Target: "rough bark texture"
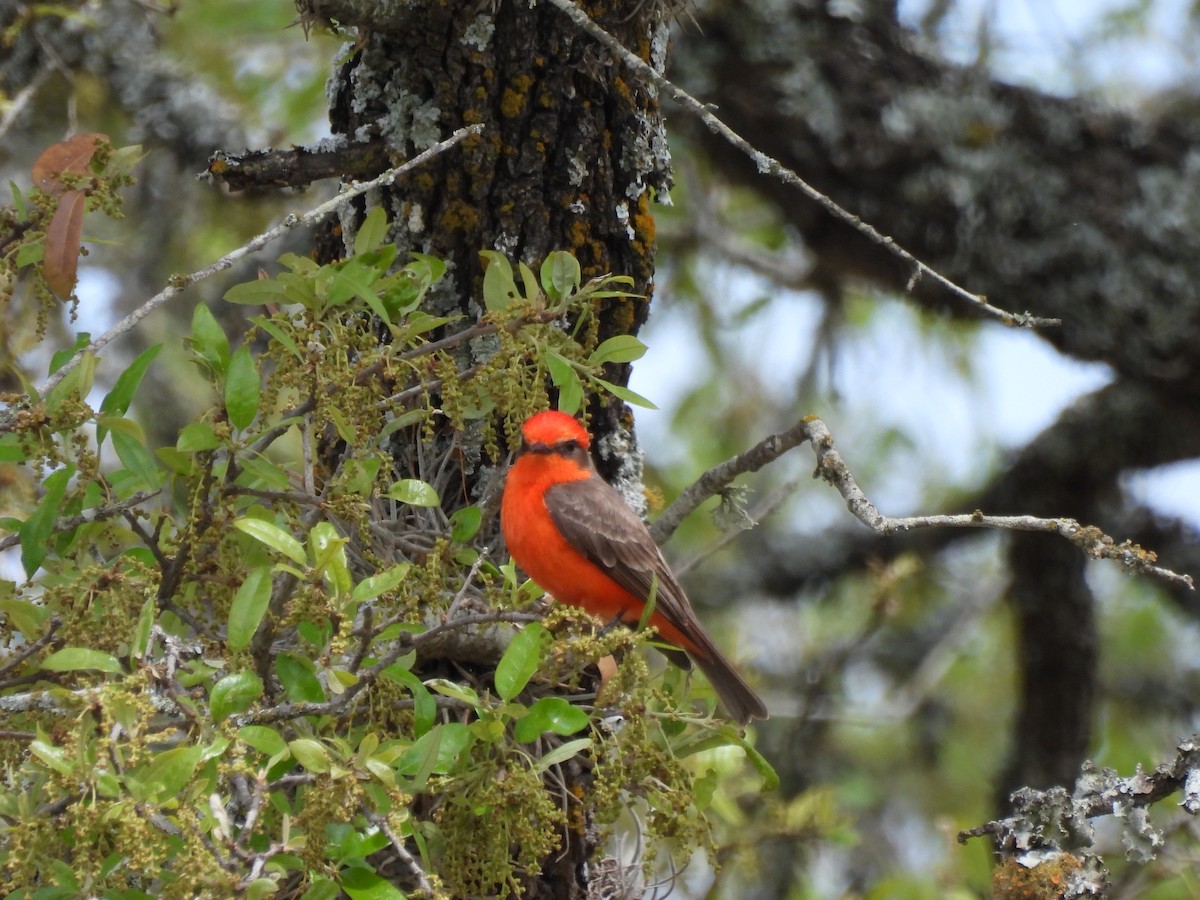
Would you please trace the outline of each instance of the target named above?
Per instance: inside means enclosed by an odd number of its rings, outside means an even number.
[[[577,256],[585,278],[616,272],[634,278],[633,292],[647,298],[610,301],[599,315],[601,337],[636,332],[645,318],[653,286],[654,224],[649,205],[669,188],[669,156],[655,92],[631,79],[593,42],[550,6],[519,3],[432,3],[385,5],[345,1],[319,3],[319,15],[359,27],[362,35],[332,84],[331,119],[335,133],[360,141],[383,137],[397,155],[409,157],[464,125],[482,123],[485,133],[399,185],[383,199],[394,218],[394,238],[403,254],[411,249],[446,259],[450,266],[431,311],[476,314],[483,267],[477,252],[490,248],[535,267],[553,250],[566,249]],[[620,4],[597,4],[589,11],[642,56],[661,67],[666,50],[666,28],[649,3],[634,16]],[[596,423],[601,435],[617,430],[616,410]],[[623,381],[628,372],[613,370],[613,377]],[[352,232],[354,221],[343,221],[344,232]]]
[[[1114,369],[1117,383],[1065,414],[964,508],[1078,517],[1131,537],[1174,534],[1177,549],[1163,562],[1185,568],[1197,545],[1190,531],[1114,503],[1122,473],[1200,454],[1200,421],[1194,410],[1200,387],[1200,306],[1191,287],[1200,279],[1195,137],[1188,120],[1138,121],[1095,106],[989,80],[985,73],[948,64],[922,52],[914,36],[899,26],[890,4],[862,4],[853,15],[831,4],[792,0],[778,3],[722,2],[705,5],[698,29],[684,31],[676,48],[674,78],[715,107],[734,129],[947,276],[1006,309],[1063,318],[1064,326],[1043,335],[1061,351],[1080,359],[1104,361]],[[1070,783],[1088,747],[1096,658],[1092,602],[1074,549],[1045,547],[1045,538],[1023,537],[1013,542],[1010,602],[1017,617],[1023,689],[1005,787]],[[817,258],[812,282],[823,286],[861,277],[890,290],[902,290],[911,275],[889,254],[793,191],[772,186],[741,156],[712,134],[699,138],[730,176],[760,190],[775,202]],[[811,565],[782,555],[759,572],[772,590],[786,592],[841,567],[825,553]],[[942,533],[884,540],[854,536],[842,543],[844,563],[901,547],[929,549],[959,536]],[[954,315],[972,314],[931,284],[920,283],[912,294],[919,302]]]

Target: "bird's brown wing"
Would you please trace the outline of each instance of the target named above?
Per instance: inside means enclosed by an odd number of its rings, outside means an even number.
[[[556,484],[545,491],[544,498],[554,524],[568,543],[625,590],[642,600],[646,601],[657,578],[656,611],[691,643],[689,649],[707,676],[732,717],[741,724],[768,716],[765,704],[718,649],[699,624],[688,600],[642,521],[625,503],[618,493],[595,474],[586,479]],[[688,653],[666,648],[667,657],[681,667],[690,668]]]
[[[685,594],[642,521],[629,507],[614,489],[596,475],[589,478],[555,485],[545,491],[545,502],[556,527],[570,544],[627,591],[645,602],[657,577],[654,609],[689,638],[701,628]]]

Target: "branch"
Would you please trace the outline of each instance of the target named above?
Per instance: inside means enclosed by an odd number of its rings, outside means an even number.
[[[81,525],[123,514],[158,495],[160,491],[138,492],[119,502],[111,505],[92,509],[87,513],[56,520],[52,528],[53,533],[68,531]],[[20,543],[20,533],[13,533],[0,540],[0,551],[12,548]]]
[[[669,538],[681,521],[710,496],[724,493],[734,478],[743,473],[757,471],[789,450],[806,441],[812,444],[818,462],[814,477],[820,477],[838,490],[853,515],[878,535],[886,535],[921,528],[977,528],[1054,533],[1066,539],[1094,559],[1112,559],[1135,573],[1150,575],[1174,585],[1194,590],[1193,578],[1156,565],[1157,556],[1130,541],[1118,542],[1095,526],[1083,525],[1071,518],[1043,518],[1030,515],[1010,516],[987,515],[977,510],[969,514],[892,517],[882,515],[858,485],[839,453],[834,449],[832,435],[820,419],[810,415],[785,432],[767,437],[748,451],[718,465],[706,472],[682,493],[651,527],[651,533],[660,543]]]
[[[387,144],[381,137],[367,142],[327,141],[313,147],[295,146],[288,149],[266,149],[240,154],[231,154],[218,150],[210,159],[204,174],[210,179],[224,184],[232,191],[267,188],[304,187],[315,181],[333,177],[372,178],[388,166]]]
[[[1128,541],[1119,544],[1097,527],[1082,524],[1071,518],[1043,518],[1029,515],[1013,516],[986,515],[978,510],[968,514],[906,517],[890,517],[882,515],[861,490],[841,457],[833,447],[833,439],[824,423],[813,416],[801,421],[817,456],[817,475],[838,489],[852,514],[873,530],[882,535],[929,527],[976,528],[1055,533],[1070,541],[1092,558],[1115,560],[1132,571],[1153,576],[1168,582],[1194,589],[1193,578],[1155,565],[1156,555]]]
[[[446,632],[480,624],[492,624],[504,622],[524,622],[537,621],[540,617],[529,613],[509,612],[497,612],[466,615],[416,634],[401,632],[397,637],[392,648],[371,667],[362,672],[358,680],[342,693],[327,701],[319,702],[286,702],[236,718],[238,727],[248,724],[266,724],[313,715],[328,715],[337,713],[349,705],[350,701],[379,678],[385,670],[413,648],[418,648]]]
[[[14,669],[26,660],[39,652],[53,640],[55,634],[62,624],[62,620],[56,615],[52,615],[49,621],[47,630],[42,636],[26,646],[3,663],[0,667],[0,677]]]
[[[449,149],[470,135],[480,133],[482,126],[472,125],[457,130],[448,138],[424,151],[405,163],[384,173],[371,181],[354,184],[335,197],[298,216],[294,214],[285,217],[279,224],[257,236],[213,263],[189,275],[172,277],[168,286],[87,346],[74,354],[72,358],[38,388],[38,393],[43,396],[57,385],[67,373],[77,365],[85,353],[95,354],[114,340],[132,329],[145,317],[189,287],[219,272],[230,268],[239,260],[259,250],[279,237],[300,226],[311,226],[357,197],[375,189],[391,185],[395,179],[420,166]]]
[[[1180,742],[1175,759],[1157,767],[1151,774],[1139,771],[1127,778],[1120,778],[1110,769],[1099,770],[1089,763],[1085,767],[1071,796],[1061,786],[1043,791],[1024,788],[1013,795],[1012,800],[1017,813],[1004,819],[991,821],[958,834],[958,841],[965,844],[972,837],[994,836],[999,849],[1010,852],[1023,852],[1058,846],[1058,836],[1088,843],[1092,837],[1088,819],[1111,814],[1139,831],[1140,837],[1153,839],[1146,821],[1129,815],[1131,810],[1143,809],[1182,790],[1184,796],[1179,805],[1192,816],[1200,812],[1200,735],[1194,735]]]
[[[363,806],[361,810],[365,817],[383,833],[388,839],[406,876],[415,886],[415,890],[432,898],[435,894],[431,882],[415,857],[408,850],[403,839],[391,828],[386,816]]]
[[[700,119],[709,130],[722,137],[750,158],[761,173],[773,175],[784,183],[795,187],[837,219],[848,224],[873,242],[897,257],[912,269],[906,290],[911,292],[922,278],[928,277],[984,314],[1010,326],[1026,328],[1042,328],[1060,325],[1062,320],[1035,317],[1028,313],[1014,314],[991,305],[985,297],[968,291],[918,259],[898,244],[815,188],[786,166],[756,148],[712,113],[707,106],[673,83],[625,47],[614,37],[594,22],[571,0],[548,0],[563,12],[582,30],[607,47],[617,59],[652,83],[686,110]]]

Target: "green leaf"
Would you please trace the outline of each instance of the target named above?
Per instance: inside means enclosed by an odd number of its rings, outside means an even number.
[[[256,725],[246,725],[237,730],[239,739],[257,751],[269,757],[274,756],[287,748],[287,743],[273,728]]]
[[[372,251],[380,247],[386,238],[388,227],[388,221],[384,208],[380,205],[371,209],[361,224],[354,238],[353,253],[357,255]]]
[[[327,522],[318,522],[309,533],[308,541],[313,560],[313,566],[322,576],[330,590],[340,596],[349,594],[353,586],[349,572],[345,548],[348,541],[338,533],[335,527]]]
[[[219,722],[230,716],[245,712],[263,694],[263,683],[260,677],[252,671],[244,671],[224,676],[213,685],[210,695],[210,711],[213,722]]]
[[[780,779],[778,774],[766,758],[740,734],[735,736],[735,740],[746,753],[751,764],[763,779],[762,792],[774,791],[779,787]]]
[[[0,462],[27,462],[30,450],[22,445],[22,437],[12,432],[0,435]]]
[[[307,738],[299,738],[288,742],[288,746],[293,756],[302,767],[311,772],[320,774],[329,771],[331,766],[328,751],[322,744],[315,740]]]
[[[22,563],[28,578],[32,578],[47,555],[57,516],[69,482],[75,471],[74,466],[68,465],[47,477],[43,483],[45,492],[35,511],[22,523],[18,531],[21,548]]]
[[[66,364],[73,356],[91,343],[90,333],[82,332],[77,335],[74,343],[70,348],[60,349],[52,355],[49,367],[48,374],[54,374]]]
[[[234,527],[269,547],[285,555],[298,565],[303,566],[307,565],[307,555],[302,543],[283,529],[271,522],[251,517],[243,517],[234,521]]]
[[[247,428],[252,423],[258,412],[261,392],[261,381],[255,361],[248,347],[244,343],[234,354],[229,362],[226,374],[224,399],[230,422],[239,430]]]
[[[112,443],[118,457],[125,468],[146,490],[153,491],[162,485],[163,473],[155,458],[141,441],[123,430],[113,430],[111,434]]]
[[[362,866],[353,866],[342,870],[339,874],[339,882],[344,893],[353,900],[405,900],[407,895],[370,869]]]
[[[636,337],[626,334],[622,334],[609,338],[596,347],[587,360],[589,365],[599,365],[610,362],[617,363],[629,363],[641,358],[647,352],[647,347]]]
[[[419,507],[436,507],[441,503],[436,490],[426,482],[416,479],[402,479],[392,484],[387,491],[387,496],[391,499]]]
[[[252,569],[239,588],[233,599],[229,614],[227,642],[231,649],[237,651],[245,648],[249,645],[263,618],[269,604],[272,589],[271,568],[263,566]]]
[[[456,510],[449,518],[451,529],[451,538],[455,541],[461,543],[467,543],[475,537],[479,530],[482,520],[482,511],[480,507],[472,505]]]
[[[244,470],[243,474],[249,477],[249,482],[247,486],[270,490],[286,491],[292,486],[287,472],[264,456],[251,456],[243,455],[239,460]],[[239,478],[239,484],[247,484]]]
[[[225,292],[224,300],[232,304],[261,306],[266,304],[287,302],[287,286],[276,280],[262,278],[235,285]]]
[[[25,637],[27,645],[41,635],[46,622],[51,617],[51,611],[45,607],[28,601],[7,598],[0,601],[0,610],[8,619],[8,628],[14,626]]]
[[[406,577],[411,567],[411,563],[405,562],[390,567],[383,571],[364,579],[355,585],[351,593],[351,599],[356,602],[361,602],[375,598],[387,592],[395,589]]]
[[[324,689],[319,679],[313,670],[313,664],[308,660],[291,654],[281,653],[276,657],[274,668],[287,697],[291,702],[323,702],[326,698]]]
[[[100,413],[121,417],[127,412],[133,398],[149,367],[163,347],[163,344],[156,344],[143,351],[118,377],[112,388],[105,397],[100,406]],[[103,443],[103,435],[99,435],[96,443]]]
[[[55,652],[42,661],[41,668],[45,670],[56,671],[96,670],[116,674],[122,674],[124,670],[118,658],[106,652],[82,647],[66,647]]]
[[[552,351],[546,354],[545,359],[551,378],[552,383],[559,389],[558,407],[561,411],[573,416],[582,406],[584,391],[578,373],[570,362],[556,352]]]
[[[451,773],[459,757],[475,739],[468,725],[452,722],[436,726],[420,739],[397,760],[397,771],[402,775],[413,777],[416,784],[420,785],[430,774],[445,775]]]
[[[639,407],[650,409],[657,409],[656,405],[646,398],[629,389],[609,382],[599,378],[594,378],[593,380],[613,395],[626,402]]]
[[[406,668],[396,664],[383,670],[383,675],[409,689],[413,695],[414,707],[414,734],[418,737],[423,736],[433,726],[437,713],[436,701],[419,677]]]
[[[592,744],[591,738],[581,738],[561,745],[552,750],[539,759],[534,768],[535,773],[539,774],[546,771],[554,765],[564,762],[572,758],[583,751],[590,748]]]
[[[497,693],[503,700],[511,700],[525,687],[542,662],[551,642],[551,636],[540,623],[535,622],[528,625],[516,635],[506,650],[496,668],[494,680]]]
[[[504,255],[496,251],[480,251],[480,256],[484,258],[487,262],[483,283],[483,296],[486,309],[492,312],[500,312],[508,308],[518,295],[510,262]]]
[[[285,348],[296,358],[303,359],[303,355],[295,341],[283,328],[266,316],[258,315],[250,318],[251,322],[274,338],[279,344]]]
[[[206,304],[200,301],[194,309],[191,333],[191,340],[193,352],[208,365],[212,372],[219,376],[224,374],[229,361],[230,354],[228,339]]]
[[[525,297],[530,300],[541,297],[542,293],[537,280],[529,266],[523,262],[519,262],[518,266],[518,270],[521,277]]]
[[[41,736],[30,743],[30,749],[31,753],[52,769],[62,775],[69,776],[74,775],[74,768],[64,749],[50,743],[46,735]]]
[[[383,460],[377,455],[365,460],[347,459],[343,466],[343,475],[340,486],[347,492],[358,494],[364,497],[369,497],[373,491],[375,480],[378,475]]]
[[[185,425],[181,431],[177,440],[176,449],[184,453],[212,450],[221,445],[210,423],[198,421]]]
[[[527,714],[518,720],[514,729],[514,734],[517,740],[523,742],[532,742],[548,731],[564,736],[576,733],[589,725],[589,717],[585,712],[561,697],[553,696],[541,698],[530,707]]]
[[[300,900],[338,900],[342,892],[337,882],[332,879],[321,876],[312,877],[311,886],[300,898]],[[276,855],[273,860],[278,861],[282,855]]]
[[[155,788],[152,796],[170,798],[179,794],[191,778],[205,753],[205,746],[181,746],[157,753],[148,764],[136,773],[137,780],[147,788]]]
[[[555,251],[548,255],[542,265],[540,273],[542,286],[548,296],[555,300],[562,300],[578,289],[581,281],[581,270],[578,261],[567,251]]]
[[[428,688],[440,694],[460,701],[476,708],[480,707],[480,700],[476,692],[467,685],[441,678],[431,678],[425,683]]]
[[[134,633],[131,643],[130,656],[135,659],[141,659],[146,651],[157,611],[157,602],[155,596],[149,596],[144,602],[134,629]]]

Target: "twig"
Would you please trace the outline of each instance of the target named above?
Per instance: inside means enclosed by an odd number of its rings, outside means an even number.
[[[978,510],[967,514],[891,517],[882,515],[857,484],[851,472],[833,445],[833,439],[826,425],[814,416],[808,416],[787,431],[768,437],[752,448],[712,468],[682,492],[650,528],[657,543],[665,542],[684,519],[709,497],[724,492],[733,479],[746,472],[757,471],[789,450],[806,441],[811,443],[817,459],[816,477],[820,477],[838,490],[851,513],[880,536],[921,528],[976,528],[1055,533],[1071,542],[1093,559],[1112,559],[1130,570],[1194,590],[1193,578],[1156,565],[1157,555],[1129,541],[1118,542],[1095,526],[1084,525],[1071,518],[1043,518],[1030,515],[1010,516],[987,515]]]
[[[853,515],[880,535],[928,527],[979,528],[1055,533],[1068,540],[1094,559],[1110,559],[1121,563],[1125,568],[1194,590],[1194,578],[1155,565],[1156,555],[1128,541],[1119,543],[1095,526],[1083,525],[1071,518],[1043,518],[1029,515],[1013,516],[987,515],[977,510],[968,514],[903,517],[883,516],[858,486],[844,461],[833,447],[833,439],[824,423],[815,417],[809,417],[800,422],[817,456],[816,474],[832,485],[841,493]]]
[[[447,631],[480,624],[490,624],[502,622],[523,622],[536,621],[539,617],[533,614],[513,612],[497,612],[493,613],[467,615],[434,627],[415,635],[402,631],[395,640],[395,645],[372,666],[363,671],[358,681],[351,685],[341,694],[327,701],[298,703],[286,702],[239,717],[236,721],[239,727],[248,724],[266,724],[313,715],[328,715],[336,713],[345,707],[360,693],[380,677],[384,671],[406,653]]]
[[[128,510],[158,495],[160,491],[138,492],[119,502],[108,506],[94,508],[87,513],[57,520],[52,529],[54,533],[70,530],[80,525],[123,514]],[[0,539],[0,551],[6,550],[20,543],[20,536],[17,532]]]
[[[403,840],[389,825],[385,816],[364,806],[362,811],[366,818],[382,832],[388,839],[407,875],[415,885],[417,890],[433,897],[435,893],[428,877],[414,856],[406,847]]]
[[[243,246],[232,251],[213,263],[189,275],[171,277],[168,287],[147,301],[86,347],[75,353],[72,358],[38,388],[39,394],[43,396],[61,381],[86,353],[96,353],[116,338],[131,330],[142,319],[190,286],[231,267],[235,262],[260,249],[296,227],[313,225],[351,200],[369,191],[390,185],[399,177],[420,166],[454,146],[468,136],[482,132],[482,125],[472,125],[457,130],[446,139],[436,144],[399,166],[391,169],[374,179],[347,187],[342,193],[299,216],[290,214],[274,227],[253,238]]]
[[[681,578],[702,561],[717,553],[748,529],[763,521],[777,510],[795,491],[800,483],[800,479],[791,479],[774,491],[747,514],[748,523],[735,525],[727,528],[714,542],[692,557],[681,564],[672,566],[674,574]]]
[[[657,544],[665,543],[687,516],[709,497],[722,493],[735,478],[744,473],[757,471],[773,461],[783,454],[809,439],[808,428],[809,419],[805,419],[786,432],[769,436],[749,450],[713,467],[682,492],[676,499],[658,518],[649,529]]]
[[[34,77],[12,100],[0,121],[0,139],[5,136],[29,102],[56,67],[46,63]]]
[[[26,660],[37,653],[52,641],[56,632],[62,624],[61,618],[57,615],[52,615],[45,633],[36,640],[26,646],[18,653],[0,665],[0,677],[14,669]]]
[[[761,173],[773,175],[784,183],[795,187],[840,221],[848,224],[872,241],[905,262],[912,270],[906,289],[910,292],[921,278],[928,277],[981,312],[1010,326],[1028,328],[1041,328],[1061,325],[1060,319],[1035,317],[1028,313],[1015,314],[991,305],[984,297],[969,291],[942,275],[896,243],[894,239],[883,234],[808,183],[795,172],[756,148],[712,113],[706,105],[677,86],[625,47],[614,37],[594,22],[571,0],[548,0],[552,4],[566,14],[579,28],[604,45],[624,64],[652,83],[686,110],[699,118],[709,130],[723,138],[751,158]]]

